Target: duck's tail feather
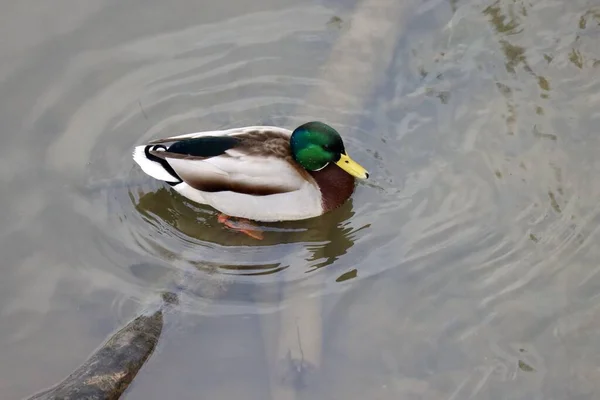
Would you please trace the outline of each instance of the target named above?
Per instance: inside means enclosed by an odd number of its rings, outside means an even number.
[[[182,182],[182,180],[176,173],[166,160],[162,159],[151,154],[150,151],[163,151],[167,148],[163,145],[139,145],[141,146],[136,146],[133,152],[133,159],[141,168],[145,173],[154,178],[172,184],[177,184]]]

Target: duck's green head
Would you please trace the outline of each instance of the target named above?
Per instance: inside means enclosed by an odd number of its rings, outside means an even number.
[[[295,129],[291,137],[290,142],[291,151],[294,158],[302,167],[309,171],[317,171],[326,167],[329,163],[333,162],[349,174],[360,179],[366,179],[369,175],[367,171],[360,165],[351,159],[346,153],[344,145],[340,135],[335,129],[323,123],[314,121],[306,123]]]

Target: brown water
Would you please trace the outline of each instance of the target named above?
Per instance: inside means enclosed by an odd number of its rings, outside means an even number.
[[[302,104],[306,95],[321,84],[319,72],[336,40],[351,28],[354,3],[313,1],[127,2],[58,0],[53,2],[4,2],[0,27],[0,181],[2,185],[0,216],[0,399],[19,399],[63,379],[112,333],[142,310],[161,290],[177,288],[182,296],[182,307],[171,318],[157,351],[127,393],[126,399],[269,399],[268,322],[285,314],[290,299],[321,298],[323,310],[322,363],[306,387],[298,390],[301,399],[589,399],[600,394],[599,308],[600,140],[600,4],[594,1],[440,0],[424,2],[411,14],[384,78],[362,108],[341,111],[357,123],[335,121],[340,111]],[[309,221],[268,225],[264,241],[257,242],[219,226],[213,209],[195,205],[144,175],[131,161],[131,147],[148,139],[195,131],[270,123],[291,128],[310,119],[322,119],[339,129],[353,157],[367,168],[373,178],[358,187],[351,201],[331,214]],[[354,96],[340,86],[334,96]]]

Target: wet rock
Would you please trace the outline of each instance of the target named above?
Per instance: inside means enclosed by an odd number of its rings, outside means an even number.
[[[155,348],[163,327],[163,308],[153,312],[141,315],[132,321],[116,333],[81,366],[63,381],[55,386],[33,396],[28,400],[69,400],[73,399],[100,400],[107,400],[118,399],[132,381],[136,375]],[[176,303],[176,294],[167,294],[162,296],[170,304]]]

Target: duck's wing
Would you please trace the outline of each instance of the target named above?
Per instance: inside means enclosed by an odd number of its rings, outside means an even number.
[[[206,137],[215,137],[236,136],[251,133],[261,133],[265,132],[276,133],[290,137],[293,132],[285,128],[270,126],[248,126],[246,127],[234,128],[226,130],[202,131],[193,133],[189,133],[150,141],[149,144],[158,144],[179,141],[185,139],[190,139]]]
[[[222,192],[227,191],[257,196],[263,196],[290,192],[301,189],[311,177],[292,160],[289,145],[289,134],[279,128],[272,130],[267,127],[248,127],[237,130],[219,131],[219,136],[211,135],[206,132],[175,137],[150,144],[149,155],[168,164],[172,171],[181,180],[193,188],[202,192]],[[176,140],[169,148],[161,144]]]

